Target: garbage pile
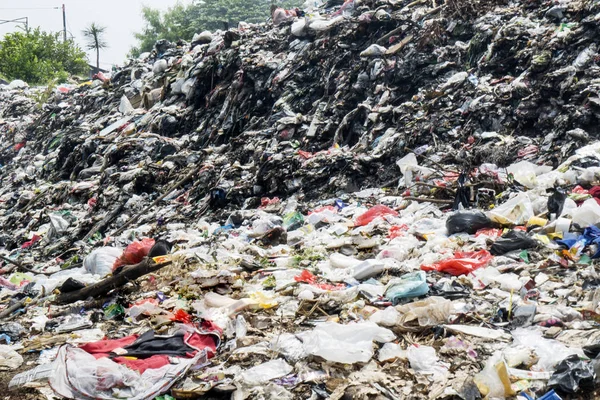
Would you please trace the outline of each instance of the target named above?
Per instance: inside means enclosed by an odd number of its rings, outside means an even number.
[[[0,261],[0,380],[12,398],[28,392],[47,398],[106,399],[120,398],[345,399],[560,399],[597,397],[600,378],[600,276],[595,268],[600,257],[600,175],[599,106],[598,1],[350,1],[309,1],[302,10],[274,10],[272,22],[197,34],[191,43],[159,41],[153,50],[110,74],[98,74],[89,82],[34,89],[18,81],[0,87]]]

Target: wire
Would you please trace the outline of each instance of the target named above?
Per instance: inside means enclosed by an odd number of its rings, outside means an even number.
[[[0,8],[0,10],[58,10],[56,9],[60,10],[62,8],[60,7],[47,7],[43,8]]]

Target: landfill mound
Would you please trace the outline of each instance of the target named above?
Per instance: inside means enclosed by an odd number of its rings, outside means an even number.
[[[595,269],[600,253],[600,178],[598,28],[600,1],[356,1],[309,2],[303,10],[275,10],[272,22],[197,34],[191,43],[159,41],[153,50],[110,74],[99,74],[89,81],[31,89],[19,80],[0,86],[0,260],[0,367],[2,384],[11,394],[69,398],[444,399],[512,398],[527,399],[595,398],[600,377],[598,275]]]

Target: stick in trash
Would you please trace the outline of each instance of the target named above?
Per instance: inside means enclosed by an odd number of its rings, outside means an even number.
[[[111,223],[121,212],[124,207],[125,203],[122,203],[116,207],[104,218],[92,227],[92,229],[87,233],[83,239],[83,242],[87,242],[95,233],[103,229],[107,225]]]
[[[25,266],[18,262],[7,257],[3,255],[0,255],[0,258],[6,262],[14,266],[12,267],[14,268],[7,269],[6,268],[5,273],[11,272],[15,267],[26,272],[37,274],[50,275],[54,273],[38,271],[33,270]]]
[[[56,299],[56,303],[66,304],[85,299],[92,298],[105,294],[112,290],[122,286],[129,282],[147,274],[151,273],[171,264],[171,260],[163,263],[156,264],[146,257],[141,263],[134,265],[125,267],[119,274],[114,275],[99,282],[76,291],[60,294]]]

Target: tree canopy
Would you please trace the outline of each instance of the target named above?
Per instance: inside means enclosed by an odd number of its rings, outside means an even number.
[[[270,9],[272,4],[286,8],[297,7],[303,0],[219,0],[194,0],[190,5],[179,3],[163,12],[149,7],[144,7],[142,13],[145,24],[143,31],[135,34],[139,44],[131,50],[131,55],[136,56],[147,51],[151,51],[156,41],[162,39],[173,41],[181,39],[188,41],[192,39],[194,34],[206,30],[214,31],[218,29],[223,29],[227,26],[234,27],[241,21],[252,23],[265,22],[270,16]]]
[[[0,41],[0,73],[8,80],[20,79],[31,84],[43,84],[55,79],[59,82],[63,82],[72,74],[87,74],[88,68],[85,52],[71,40],[63,42],[59,33],[47,33],[38,28],[25,32],[17,32],[6,34]]]

